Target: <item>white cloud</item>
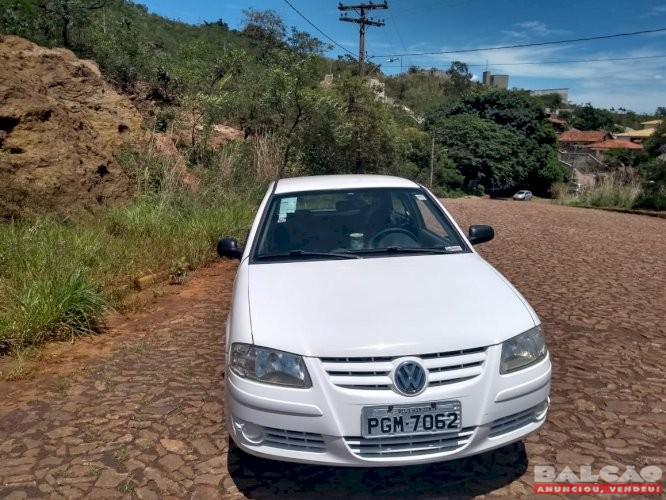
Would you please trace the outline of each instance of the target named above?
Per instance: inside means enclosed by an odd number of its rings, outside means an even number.
[[[514,24],[513,29],[509,30],[503,30],[502,33],[511,37],[522,39],[526,39],[536,37],[541,37],[558,34],[565,34],[569,31],[549,28],[544,22],[534,20],[532,21],[526,21]]]

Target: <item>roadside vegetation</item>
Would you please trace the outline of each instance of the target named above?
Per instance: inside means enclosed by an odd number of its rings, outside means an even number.
[[[169,159],[148,158],[134,155],[127,168],[138,168],[134,173],[141,189],[134,201],[126,206],[114,208],[95,218],[83,216],[76,220],[58,220],[45,218],[0,224],[0,353],[18,352],[52,339],[66,339],[96,331],[102,314],[106,309],[119,306],[123,298],[131,291],[133,280],[145,274],[171,270],[183,274],[215,259],[214,244],[220,236],[229,235],[242,239],[252,219],[260,193],[258,184],[248,175],[248,183],[234,182],[232,190],[230,177],[206,176],[196,192],[174,182],[158,187],[165,178],[175,178]]]
[[[612,168],[605,176],[600,178],[594,186],[585,189],[578,195],[571,194],[566,184],[560,183],[554,184],[552,190],[553,198],[563,204],[577,206],[619,208],[658,211],[666,211],[666,162],[663,157],[666,152],[666,118],[653,135],[644,142],[644,149],[638,152],[628,151],[618,151],[605,154],[605,161]]]
[[[567,192],[568,187],[565,183],[553,186],[553,191],[556,198],[559,203],[572,206],[589,207],[597,207],[622,208],[629,209],[636,208],[636,202],[640,193],[640,185],[635,182],[628,183],[614,177],[606,177],[598,182],[595,186],[584,190],[581,194],[574,195]]]

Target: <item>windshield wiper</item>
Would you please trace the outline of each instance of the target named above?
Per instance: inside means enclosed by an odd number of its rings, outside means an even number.
[[[284,253],[261,255],[257,257],[257,260],[269,260],[288,259],[294,257],[330,257],[344,259],[357,259],[362,258],[357,255],[349,253],[323,252],[316,252],[300,250],[294,250]]]
[[[361,250],[353,252],[359,254],[379,254],[383,253],[390,254],[423,253],[436,254],[444,254],[459,253],[459,250],[448,250],[443,247],[422,248],[412,247],[406,247],[392,246],[390,247],[373,249]]]

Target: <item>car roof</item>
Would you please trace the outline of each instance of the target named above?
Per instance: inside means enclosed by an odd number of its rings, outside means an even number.
[[[374,175],[324,175],[322,176],[311,176],[280,179],[275,188],[275,194],[279,194],[308,191],[375,188],[419,188],[418,184],[410,180],[392,176]]]

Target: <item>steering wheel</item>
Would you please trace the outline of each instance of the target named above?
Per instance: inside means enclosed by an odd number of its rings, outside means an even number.
[[[409,236],[411,239],[416,240],[415,235],[411,232],[403,228],[394,227],[390,227],[380,231],[376,235],[372,237],[369,243],[371,247],[375,247],[377,242],[381,239],[390,234],[403,234]]]

